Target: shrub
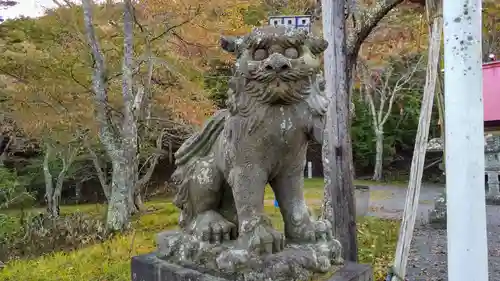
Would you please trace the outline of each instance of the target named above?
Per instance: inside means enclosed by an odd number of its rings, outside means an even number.
[[[17,175],[6,168],[0,166],[0,209],[3,209],[15,207],[23,207],[28,205],[32,203],[32,196],[27,192],[25,187],[18,179]]]
[[[49,253],[56,251],[64,251],[76,249],[91,244],[105,240],[107,237],[106,229],[102,221],[86,214],[77,212],[61,216],[57,218],[52,218],[48,217],[42,213],[37,215],[32,215],[25,218],[21,218],[20,228],[4,233],[0,233],[0,248],[0,260],[10,260],[16,258],[21,258],[34,257]]]

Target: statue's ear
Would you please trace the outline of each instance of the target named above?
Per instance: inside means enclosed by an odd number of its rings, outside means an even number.
[[[328,45],[329,45],[327,41],[321,38],[313,38],[309,40],[308,44],[310,49],[313,54],[318,55],[322,53],[327,49]]]
[[[222,49],[230,53],[235,53],[237,50],[237,39],[239,38],[232,36],[221,36],[220,41],[220,45]]]

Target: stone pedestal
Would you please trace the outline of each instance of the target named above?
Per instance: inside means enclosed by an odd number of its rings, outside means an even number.
[[[132,281],[228,281],[230,280],[223,277],[218,277],[205,273],[170,263],[158,258],[156,253],[149,254],[133,257],[131,263],[131,273]]]
[[[215,276],[211,273],[202,272],[197,269],[188,268],[173,264],[158,258],[156,253],[149,254],[133,257],[131,263],[131,267],[132,271],[131,275],[132,281],[231,281],[235,280],[231,275],[222,273],[218,276]],[[340,268],[328,279],[320,277],[317,280],[326,281],[373,281],[373,273],[370,266],[366,265],[351,263],[347,263]]]
[[[340,242],[334,239],[317,241],[313,243],[296,244],[292,242],[287,243],[283,250],[276,253],[268,254],[259,253],[255,251],[249,251],[239,248],[235,240],[227,241],[223,243],[211,243],[200,240],[193,236],[180,231],[168,231],[157,234],[157,259],[164,260],[158,264],[174,264],[213,276],[233,281],[259,281],[263,280],[284,281],[300,281],[305,280],[317,273],[327,273],[343,264],[341,256],[341,247]]]

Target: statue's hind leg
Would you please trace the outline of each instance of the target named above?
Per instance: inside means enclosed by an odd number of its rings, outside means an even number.
[[[217,168],[211,157],[202,158],[196,162],[192,173],[188,173],[192,176],[188,179],[189,189],[188,199],[189,203],[186,207],[192,210],[182,210],[191,212],[191,219],[185,224],[184,228],[189,233],[204,241],[215,243],[220,243],[225,240],[230,240],[236,238],[237,229],[236,225],[225,218],[220,209],[223,198],[223,187],[225,183],[223,176]]]

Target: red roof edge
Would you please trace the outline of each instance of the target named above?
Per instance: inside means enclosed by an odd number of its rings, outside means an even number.
[[[483,70],[485,68],[489,68],[496,67],[500,66],[500,60],[496,60],[498,61],[495,61],[483,63],[482,68],[483,66]]]

